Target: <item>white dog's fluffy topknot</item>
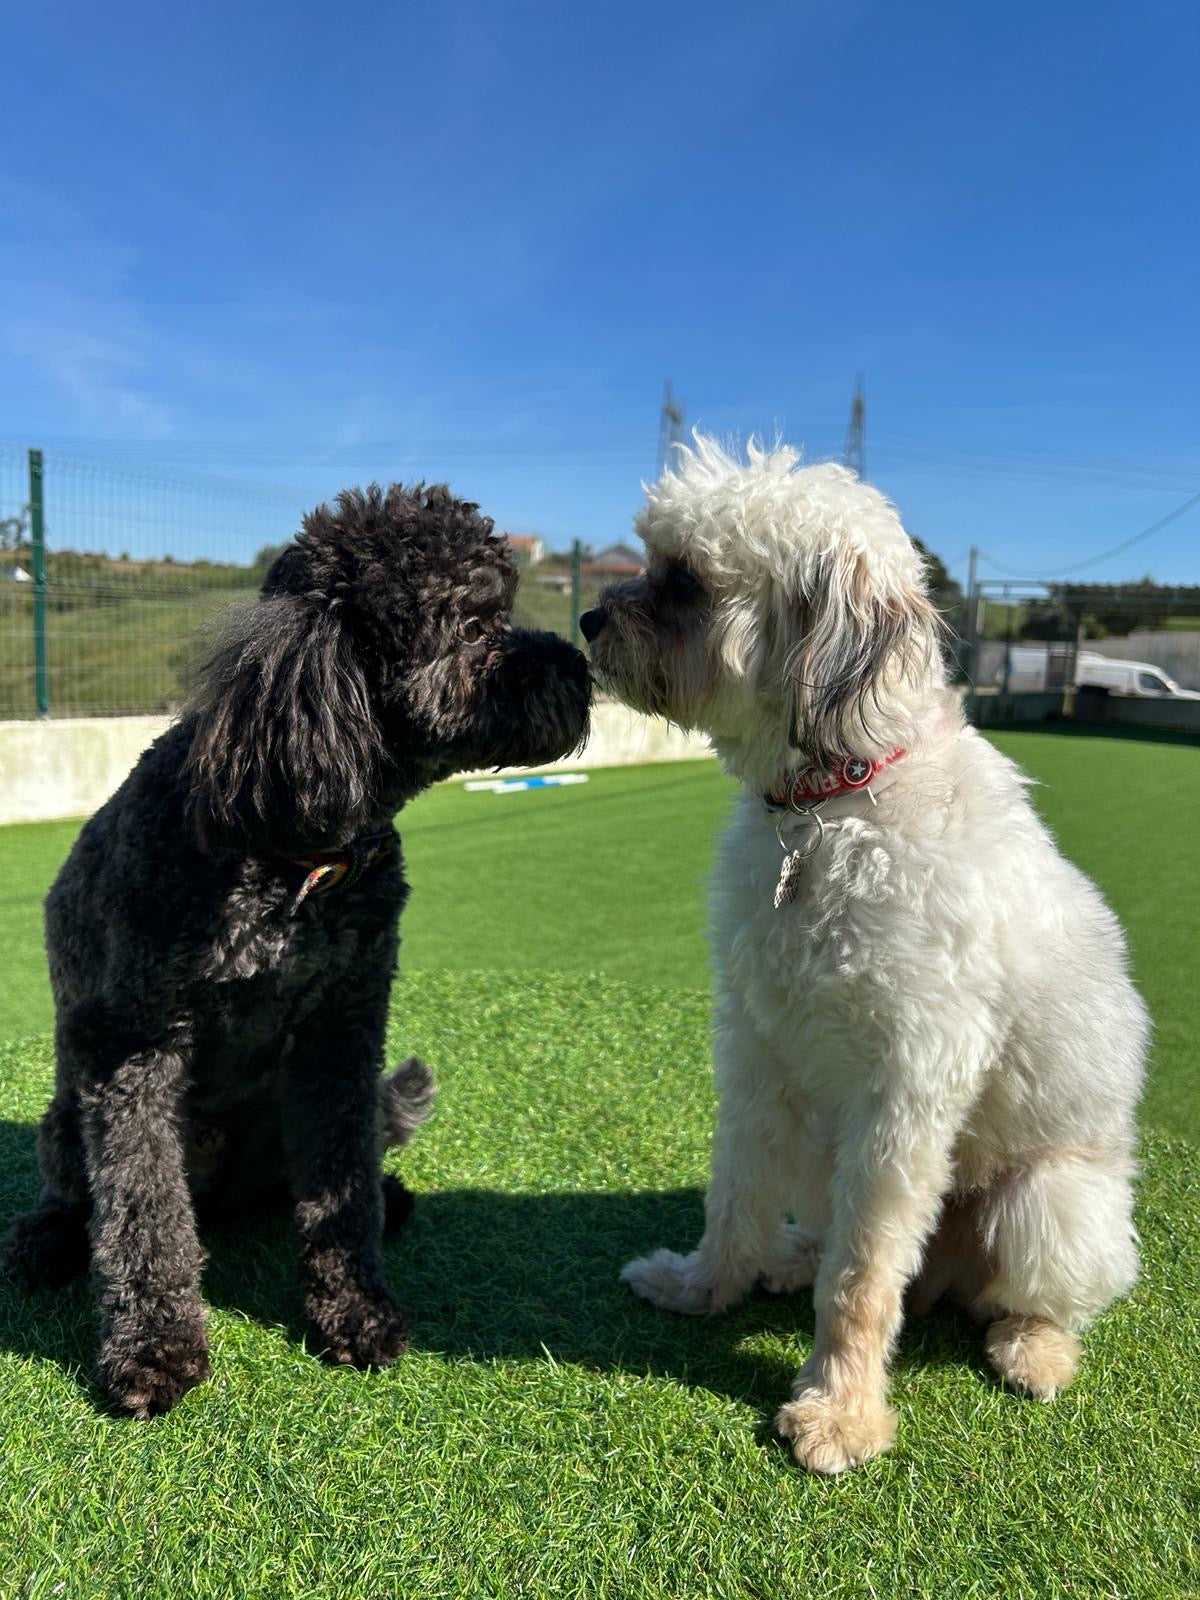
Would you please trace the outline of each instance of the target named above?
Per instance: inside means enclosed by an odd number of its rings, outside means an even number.
[[[686,546],[712,577],[744,585],[753,570],[798,594],[810,592],[821,568],[856,559],[869,588],[879,595],[924,593],[924,563],[887,498],[844,466],[830,462],[804,465],[797,450],[780,442],[768,449],[752,437],[741,459],[713,437],[693,431],[693,446],[679,445],[677,459],[658,481],[645,487],[647,502],[636,518],[636,530],[652,551],[672,558]]]

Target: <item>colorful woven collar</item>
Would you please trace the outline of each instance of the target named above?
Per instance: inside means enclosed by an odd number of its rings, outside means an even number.
[[[865,789],[880,772],[906,754],[902,747],[881,758],[854,756],[845,758],[837,768],[831,770],[810,766],[801,770],[785,773],[781,789],[764,795],[765,805],[774,810],[808,811],[822,802]]]
[[[303,855],[284,858],[291,864],[306,870],[306,875],[292,903],[292,911],[296,910],[310,895],[322,893],[340,886],[351,887],[378,861],[391,835],[384,833],[354,840],[340,850],[310,852]]]

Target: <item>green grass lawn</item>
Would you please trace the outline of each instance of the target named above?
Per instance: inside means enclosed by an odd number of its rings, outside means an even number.
[[[417,1048],[435,1065],[442,1089],[438,1112],[400,1164],[420,1199],[409,1229],[388,1247],[391,1274],[410,1308],[414,1347],[394,1370],[366,1376],[323,1368],[302,1349],[290,1234],[283,1223],[211,1238],[206,1290],[213,1309],[214,1379],[149,1426],[111,1419],[88,1380],[95,1318],[86,1290],[27,1300],[0,1286],[0,1595],[401,1596],[881,1596],[1179,1596],[1200,1593],[1197,1392],[1200,1387],[1200,1097],[1194,1084],[1197,748],[1182,745],[1007,731],[995,740],[1042,781],[1035,796],[1068,853],[1095,876],[1128,926],[1136,969],[1157,1021],[1140,1208],[1147,1271],[1134,1293],[1090,1331],[1078,1384],[1050,1408],[1009,1396],[989,1378],[976,1334],[947,1313],[912,1322],[903,1335],[893,1387],[902,1425],[894,1451],[838,1481],[806,1478],[772,1437],[769,1421],[812,1337],[811,1297],[757,1298],[730,1317],[695,1323],[653,1311],[615,1282],[622,1261],[656,1243],[685,1246],[698,1234],[711,1119],[702,882],[729,787],[708,764],[604,771],[579,788],[498,797],[443,788],[411,807],[402,824],[413,885],[390,1035],[393,1056]],[[68,824],[4,830],[1,924],[0,1056],[0,1216],[35,1193],[33,1126],[50,1082],[49,1006],[40,947],[39,902],[76,829]]]

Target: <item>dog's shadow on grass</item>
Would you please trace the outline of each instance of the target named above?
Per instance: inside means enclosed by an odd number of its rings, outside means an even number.
[[[666,1313],[642,1301],[617,1277],[623,1264],[660,1246],[684,1251],[693,1247],[704,1226],[701,1190],[516,1194],[464,1189],[421,1195],[405,1233],[390,1251],[393,1278],[410,1309],[414,1347],[457,1359],[552,1359],[602,1371],[620,1371],[662,1377],[772,1410],[789,1394],[791,1380],[810,1349],[815,1321],[810,1290],[781,1297],[758,1292],[722,1317],[693,1317]],[[897,1354],[897,1366],[956,1365],[984,1368],[979,1334],[951,1310],[938,1308],[931,1315],[907,1319]]]
[[[409,1313],[412,1349],[455,1361],[552,1360],[603,1372],[624,1371],[700,1387],[763,1408],[765,1415],[787,1396],[790,1380],[812,1344],[813,1310],[809,1291],[779,1298],[760,1293],[726,1316],[694,1318],[667,1314],[638,1300],[616,1276],[624,1262],[660,1245],[686,1250],[703,1226],[700,1191],[512,1193],[459,1189],[419,1194],[409,1223],[385,1246],[389,1279]],[[208,1303],[278,1329],[299,1343],[304,1337],[296,1242],[286,1215],[275,1214],[204,1233],[208,1257],[203,1289]],[[103,1397],[91,1380],[98,1318],[89,1286],[84,1279],[63,1290],[25,1294],[0,1276],[0,1348],[57,1362],[104,1408]],[[978,1338],[951,1312],[907,1320],[897,1356],[899,1366],[982,1365]],[[0,1121],[0,1235],[38,1191],[33,1127]]]

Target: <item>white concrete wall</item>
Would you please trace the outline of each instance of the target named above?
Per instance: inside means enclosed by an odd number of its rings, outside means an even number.
[[[165,716],[0,721],[0,824],[90,816],[116,789],[144,750],[170,723]],[[618,765],[702,758],[710,754],[707,741],[609,702],[601,702],[593,708],[591,737],[583,754],[555,766],[572,770]]]
[[[540,768],[531,770],[579,770],[611,766],[696,759],[712,756],[711,746],[704,735],[686,733],[660,719],[647,717],[614,701],[599,701],[593,706],[589,739],[582,755],[553,764],[553,768]]]
[[[135,717],[77,718],[0,722],[0,824],[88,816],[117,789],[144,749],[170,724],[166,716],[139,716]]]

